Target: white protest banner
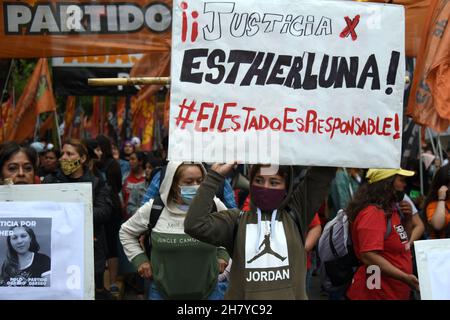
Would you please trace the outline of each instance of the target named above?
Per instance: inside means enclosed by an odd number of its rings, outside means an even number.
[[[275,0],[271,1],[239,0],[225,2],[175,0],[173,10],[169,160],[218,162],[241,161],[247,163],[259,163],[392,168],[400,165],[404,76],[404,11],[403,6],[332,1]]]
[[[92,206],[92,185],[84,182],[75,184],[15,185],[0,186],[0,262],[2,266],[0,274],[0,299],[29,300],[41,300],[45,299],[58,300],[68,299],[73,300],[94,299],[93,227]],[[19,269],[13,265],[18,259]]]
[[[420,289],[420,295],[422,300],[450,300],[450,239],[439,239],[435,240],[431,240],[415,241],[414,244],[418,274]]]

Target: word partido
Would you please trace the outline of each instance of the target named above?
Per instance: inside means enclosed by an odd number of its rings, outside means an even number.
[[[142,28],[146,28],[154,32],[163,32],[170,28],[172,17],[170,8],[163,4],[155,2],[141,7],[135,3],[105,4],[89,3],[81,4],[77,2],[64,1],[64,3],[58,3],[54,5],[48,3],[36,4],[34,8],[26,4],[14,3],[4,3],[4,17],[5,33],[9,35],[24,34],[37,35],[49,33],[50,34],[62,34],[70,32],[75,32],[84,34],[101,33],[101,34],[131,32],[139,32]]]

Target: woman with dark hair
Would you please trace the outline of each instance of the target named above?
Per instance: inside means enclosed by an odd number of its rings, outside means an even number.
[[[106,262],[107,247],[105,233],[105,225],[110,223],[112,212],[111,191],[104,181],[93,174],[87,166],[88,154],[86,146],[76,139],[70,139],[63,144],[62,155],[60,159],[60,168],[54,173],[45,177],[43,183],[64,183],[87,182],[92,184],[93,198],[94,252],[95,276],[96,299],[107,299],[111,298],[109,294],[104,288],[104,283],[103,279]]]
[[[129,162],[120,158],[120,152],[118,147],[116,143],[112,141],[111,143],[112,147],[112,151],[113,157],[119,164],[122,176],[122,177],[126,176],[129,172],[130,171],[130,167]]]
[[[131,170],[124,180],[122,194],[124,208],[125,214],[125,220],[132,216],[140,206],[143,197],[146,191],[145,179],[144,164],[146,161],[146,155],[142,152],[133,152],[130,156],[130,166]]]
[[[85,139],[81,142],[86,146],[88,153],[88,158],[87,165],[94,175],[98,177],[102,177],[97,165],[97,164],[100,160],[102,156],[102,152],[101,149],[98,144],[97,140],[92,138],[90,139]]]
[[[120,228],[122,215],[122,206],[119,193],[122,191],[122,178],[120,166],[118,162],[113,157],[111,140],[106,135],[98,135],[96,139],[101,150],[102,154],[99,162],[97,162],[97,166],[103,178],[112,190],[112,196],[113,209],[110,222],[105,225],[106,237],[108,248],[107,259],[110,282],[110,292],[117,298],[119,298],[120,292],[117,282],[118,272],[118,248],[119,242],[118,233]]]
[[[217,300],[223,298],[218,285],[218,276],[225,268],[229,258],[224,248],[220,248],[195,240],[184,232],[184,222],[187,211],[196,192],[206,173],[205,168],[200,164],[170,161],[168,165],[159,190],[160,198],[151,199],[138,209],[136,213],[123,224],[120,231],[120,239],[129,261],[133,263],[141,277],[152,280],[149,296],[150,300],[175,299],[202,299]],[[151,252],[147,252],[151,259],[146,254],[141,246],[139,239],[141,234],[149,231],[149,223],[150,215],[154,216],[153,210],[157,210],[157,206],[161,210],[160,215],[153,227],[149,236],[151,243]],[[219,210],[226,209],[225,205],[217,198],[211,200]]]
[[[45,178],[45,176],[54,172],[59,168],[59,161],[58,161],[61,155],[59,150],[52,148],[54,149],[44,151],[43,154],[43,161],[40,165],[40,166],[38,170],[38,176],[42,178],[41,179]]]
[[[445,165],[437,171],[434,177],[428,194],[425,200],[423,208],[426,213],[429,237],[433,239],[446,238],[450,238],[450,199],[449,195],[450,179],[450,165]]]
[[[2,184],[33,184],[35,173],[37,169],[37,159],[38,155],[34,149],[28,146],[22,146],[14,142],[6,142],[0,146],[0,179]]]
[[[419,290],[418,280],[413,273],[412,259],[409,242],[410,233],[412,228],[412,220],[411,211],[405,212],[403,218],[396,204],[399,200],[395,186],[398,179],[404,180],[408,176],[412,176],[414,172],[401,169],[370,169],[367,173],[367,183],[360,187],[345,210],[351,224],[351,234],[354,252],[361,263],[354,275],[352,282],[347,292],[347,297],[352,300],[409,300],[411,289]],[[379,274],[373,275],[377,269]],[[376,275],[380,278],[375,279]]]
[[[214,164],[205,179],[200,186],[190,207],[184,224],[186,233],[199,240],[217,246],[223,246],[233,253],[229,287],[225,299],[307,299],[306,287],[305,283],[307,267],[306,263],[305,236],[308,227],[328,192],[331,181],[335,174],[336,168],[314,167],[310,168],[300,184],[294,190],[293,183],[293,166],[271,166],[253,165],[250,172],[250,210],[241,213],[239,209],[224,210],[210,214],[216,190],[225,177],[233,169],[233,164]]]
[[[8,249],[5,261],[2,264],[0,280],[0,286],[41,286],[46,287],[50,286],[50,282],[51,264],[50,259],[46,254],[39,253],[40,247],[36,239],[35,233],[31,228],[24,226],[22,227],[17,226],[9,228],[10,232],[6,240]]]

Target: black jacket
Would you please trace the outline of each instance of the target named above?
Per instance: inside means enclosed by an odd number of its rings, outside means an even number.
[[[103,180],[93,175],[89,170],[85,169],[82,177],[75,179],[73,179],[65,175],[59,170],[52,174],[48,175],[44,178],[43,183],[69,183],[92,182],[93,198],[93,215],[94,237],[94,256],[96,273],[101,272],[105,265],[106,260],[107,248],[104,225],[111,221],[113,204],[111,198],[111,189]]]

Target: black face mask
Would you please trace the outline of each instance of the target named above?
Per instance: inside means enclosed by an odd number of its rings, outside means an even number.
[[[395,191],[395,196],[396,202],[400,202],[403,201],[405,194],[405,192],[403,191]]]

